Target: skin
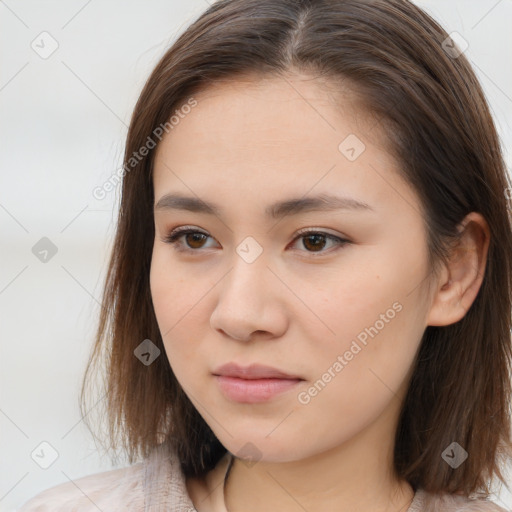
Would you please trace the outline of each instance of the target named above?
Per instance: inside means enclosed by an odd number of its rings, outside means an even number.
[[[162,140],[156,151],[153,175],[155,205],[164,194],[175,192],[217,203],[223,209],[220,216],[177,210],[156,210],[150,282],[155,312],[171,367],[187,395],[227,450],[236,456],[223,496],[222,485],[227,460],[225,456],[205,478],[188,478],[187,487],[197,511],[257,512],[262,510],[303,511],[406,511],[414,495],[411,485],[395,478],[392,469],[393,442],[400,409],[426,325],[448,325],[463,318],[481,286],[489,239],[488,225],[478,213],[467,216],[463,245],[435,280],[427,265],[426,237],[418,196],[398,175],[398,163],[387,153],[385,135],[356,105],[355,97],[346,89],[339,98],[326,83],[290,73],[286,78],[248,79],[214,85],[194,96],[198,103]],[[298,387],[259,404],[232,402],[222,394],[211,371],[229,361],[266,364],[303,378]],[[264,208],[273,201],[333,192],[367,202],[375,211],[307,212],[277,221],[264,216]],[[298,400],[299,391],[308,391],[366,327],[372,326],[396,303],[402,307],[356,355],[307,405]],[[162,240],[173,229],[187,224],[209,235],[205,240],[182,236],[181,244],[195,253],[184,253]],[[343,246],[325,237],[319,249],[296,234],[300,228],[311,228],[351,241]],[[367,147],[355,161],[349,161],[337,147],[350,134],[355,134]],[[264,251],[250,264],[235,250],[247,236],[252,236]],[[249,441],[259,452],[251,465],[241,458]],[[424,290],[429,279],[433,285],[430,295]]]

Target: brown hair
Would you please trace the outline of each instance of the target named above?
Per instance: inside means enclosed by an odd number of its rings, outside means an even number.
[[[131,463],[140,455],[146,457],[156,445],[165,440],[175,441],[185,475],[200,475],[211,469],[226,451],[184,393],[169,365],[152,306],[149,275],[154,235],[152,169],[155,151],[140,158],[139,152],[177,110],[190,96],[218,81],[250,74],[257,76],[282,76],[294,72],[325,77],[335,86],[346,80],[357,92],[365,108],[386,131],[390,148],[400,165],[400,172],[420,197],[427,233],[432,276],[448,258],[450,248],[457,239],[457,226],[470,211],[480,212],[489,224],[491,236],[484,278],[477,296],[464,318],[452,325],[426,327],[401,413],[395,439],[394,468],[397,476],[430,492],[490,493],[487,483],[496,476],[505,482],[500,470],[512,453],[511,430],[511,329],[512,229],[506,191],[512,190],[496,131],[483,91],[465,56],[449,55],[442,45],[449,35],[426,13],[407,0],[220,0],[210,6],[169,48],[148,78],[133,112],[125,148],[122,194],[116,235],[106,278],[96,341],[84,375],[81,398],[82,414],[88,416],[85,398],[91,369],[98,362],[106,362],[107,419],[110,448],[120,439]],[[469,453],[469,458],[455,470],[441,459],[442,452],[455,440]],[[133,353],[144,339],[150,339],[163,353],[147,367]]]

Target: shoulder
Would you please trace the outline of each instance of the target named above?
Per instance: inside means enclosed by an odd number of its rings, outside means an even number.
[[[170,442],[157,445],[143,461],[125,468],[116,469],[83,477],[55,486],[36,495],[22,506],[16,512],[96,512],[100,510],[106,512],[176,511],[195,510],[187,490],[185,476],[182,471],[180,461],[174,444]]]
[[[45,490],[36,495],[17,509],[17,512],[85,512],[103,510],[113,511],[144,510],[144,493],[142,488],[143,472],[143,463],[138,463],[128,467],[116,469],[86,476],[60,484]]]
[[[457,494],[432,494],[422,490],[418,490],[418,498],[414,501],[418,504],[417,508],[411,507],[408,512],[512,512],[510,509],[506,509],[487,499],[474,497],[469,497]]]

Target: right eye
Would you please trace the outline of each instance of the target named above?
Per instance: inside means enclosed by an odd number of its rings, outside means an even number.
[[[164,242],[172,245],[176,250],[184,252],[197,252],[197,250],[203,248],[203,244],[209,235],[201,231],[185,226],[184,227],[176,228],[163,238]],[[188,246],[184,246],[180,240],[183,236],[186,239]]]

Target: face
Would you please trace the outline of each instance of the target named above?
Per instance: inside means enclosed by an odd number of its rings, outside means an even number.
[[[418,198],[398,174],[398,163],[387,153],[374,125],[356,107],[348,91],[335,100],[325,84],[295,76],[285,80],[281,78],[218,84],[194,96],[197,103],[162,140],[157,149],[153,174],[155,201],[155,234],[150,279],[154,308],[170,365],[188,397],[225,447],[236,455],[251,445],[259,458],[273,462],[298,460],[334,448],[375,426],[374,441],[390,439],[428,316],[429,305],[423,286],[428,275],[426,237]],[[267,365],[297,379],[256,379],[252,382],[213,375],[225,363]],[[216,206],[214,213],[181,208],[186,202],[164,200],[169,193]],[[321,196],[347,199],[322,210],[328,201],[277,208],[270,205],[298,199],[312,199]],[[165,239],[178,228],[190,231],[176,236],[173,243]]]

